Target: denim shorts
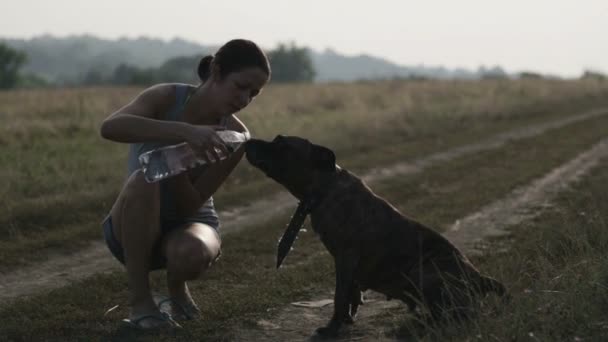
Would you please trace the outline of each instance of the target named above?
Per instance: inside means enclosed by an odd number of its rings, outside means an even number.
[[[169,232],[186,224],[191,223],[202,223],[211,226],[219,233],[220,222],[216,211],[214,207],[213,198],[211,198],[192,216],[181,218],[177,218],[168,213],[167,206],[162,204],[163,200],[163,193],[161,190],[161,213],[160,217],[161,223],[161,236],[165,235]],[[122,247],[113,234],[113,228],[111,215],[108,215],[102,223],[104,238],[107,245],[114,257],[124,265],[125,261],[124,252]],[[156,270],[166,268],[166,260],[162,253],[160,242],[163,239],[159,239],[158,243],[153,247],[151,265],[150,270]]]

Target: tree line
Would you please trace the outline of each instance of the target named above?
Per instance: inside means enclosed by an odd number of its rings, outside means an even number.
[[[12,49],[4,44],[0,44],[0,89],[7,89],[12,87],[17,84],[19,76],[19,70],[26,61],[26,57],[25,53]]]
[[[168,60],[160,66],[155,68],[143,68],[125,63],[119,65],[111,72],[93,69],[86,71],[83,76],[75,85],[139,85],[144,86],[164,82],[176,82],[195,83],[199,81],[196,74],[196,70],[201,56],[183,56],[173,58]],[[315,76],[315,72],[310,52],[307,48],[297,46],[293,43],[280,43],[277,47],[267,52],[271,66],[272,72],[271,82],[281,83],[286,82],[312,82]],[[20,70],[27,61],[27,57],[25,53],[12,48],[0,41],[0,89],[8,89],[17,87],[50,85],[42,79],[31,74],[21,74]]]

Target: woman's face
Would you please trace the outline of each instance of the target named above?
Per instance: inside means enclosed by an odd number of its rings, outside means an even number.
[[[215,103],[218,113],[225,115],[229,115],[237,112],[246,107],[261,91],[268,80],[268,75],[261,69],[257,67],[250,67],[227,75],[222,79],[213,82]]]

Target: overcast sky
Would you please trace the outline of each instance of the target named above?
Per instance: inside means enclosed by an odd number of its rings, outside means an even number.
[[[290,41],[319,50],[330,48],[348,55],[365,53],[383,57],[402,65],[443,65],[449,67],[476,68],[480,65],[499,65],[511,72],[528,70],[574,77],[589,68],[608,73],[608,0],[416,0],[381,0],[367,1],[345,0],[246,0],[203,1],[199,0],[99,0],[95,1],[81,0],[0,0],[0,38],[29,38],[43,34],[62,36],[86,33],[108,38],[149,36],[164,39],[181,38],[204,44],[219,44],[236,37],[250,38],[267,49],[282,41]]]

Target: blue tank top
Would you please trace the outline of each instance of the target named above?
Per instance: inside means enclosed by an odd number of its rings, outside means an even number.
[[[179,217],[174,204],[172,192],[167,188],[167,184],[161,180],[160,185],[160,215],[163,231],[170,230],[173,226],[178,225],[184,222],[199,222],[207,224],[216,229],[219,229],[219,219],[214,207],[213,197],[209,198],[193,216],[187,217]],[[140,154],[160,147],[170,145],[169,143],[151,142],[135,143],[129,145],[128,162],[128,170],[129,176],[134,172],[141,168],[138,158]],[[165,115],[165,120],[176,121],[181,121],[183,110],[188,99],[188,92],[193,86],[186,84],[175,84],[176,97],[174,104]],[[225,127],[227,117],[222,117],[219,124]]]
[[[138,158],[141,154],[160,147],[170,145],[169,143],[151,142],[147,142],[143,143],[134,143],[129,145],[128,162],[128,174],[129,176],[135,171],[141,168]],[[166,120],[173,121],[180,121],[183,109],[187,100],[188,89],[192,86],[185,84],[177,84],[175,87],[176,97],[175,102],[173,105],[165,115]]]

